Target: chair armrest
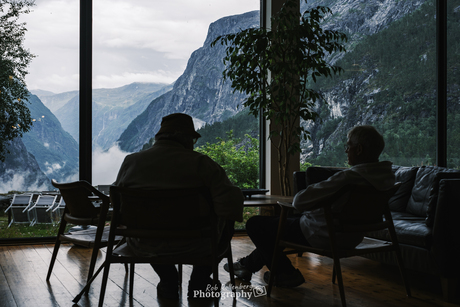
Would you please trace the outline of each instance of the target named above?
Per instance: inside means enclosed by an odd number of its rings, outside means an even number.
[[[60,205],[58,202],[54,207],[53,206],[52,212],[54,212],[58,210]]]
[[[35,207],[36,203],[34,202],[30,202],[26,208],[21,212],[25,213],[26,211],[30,211]]]
[[[54,202],[53,205],[49,206],[47,210],[46,208],[46,212],[50,212],[48,211],[54,212],[59,205],[59,204],[58,202]]]
[[[460,262],[457,260],[460,259],[460,229],[458,225],[458,220],[460,216],[460,205],[458,200],[460,199],[460,179],[444,179],[440,181],[437,207],[433,227],[433,240],[432,251],[443,277],[457,277],[460,273]]]
[[[277,201],[279,202],[277,202],[281,207],[285,207],[289,209],[295,209],[292,204],[292,202]]]

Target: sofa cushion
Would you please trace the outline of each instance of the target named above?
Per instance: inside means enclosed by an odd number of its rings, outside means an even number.
[[[427,211],[427,216],[425,221],[427,226],[431,227],[433,226],[436,212],[437,202],[438,204],[439,184],[440,180],[445,179],[460,179],[460,172],[452,170],[448,170],[451,172],[440,172],[435,174],[430,192]]]
[[[430,249],[432,244],[432,228],[426,226],[424,217],[418,217],[408,213],[404,212],[392,212],[392,215],[395,228],[397,234],[398,242],[403,244],[412,245],[427,249]],[[366,234],[366,236],[383,240],[390,241],[390,236],[387,230],[380,231],[376,231]]]
[[[407,204],[411,195],[412,188],[413,188],[418,168],[419,167],[411,167],[393,166],[393,171],[395,175],[395,182],[401,182],[401,186],[395,194],[389,201],[389,206],[391,211],[405,212]]]
[[[423,166],[418,169],[416,176],[415,182],[405,211],[416,216],[417,216],[426,218],[428,209],[429,198],[432,187],[436,174],[440,172],[453,172],[456,170],[450,170],[446,168],[441,167],[429,166]]]

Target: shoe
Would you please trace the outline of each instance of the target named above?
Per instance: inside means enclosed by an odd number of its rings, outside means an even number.
[[[157,296],[160,298],[172,299],[176,300],[179,299],[178,284],[176,283],[173,284],[167,283],[160,281],[157,286]]]
[[[216,285],[213,286],[213,281],[210,277],[207,281],[195,281],[191,280],[189,281],[187,297],[191,299],[203,299],[216,298],[220,298],[221,284],[219,280]]]
[[[297,269],[294,273],[290,274],[286,274],[282,273],[275,276],[274,285],[274,286],[278,287],[289,288],[297,287],[305,282],[305,280],[301,272]],[[264,280],[268,285],[269,283],[270,275],[270,271],[268,271],[264,273]]]
[[[249,282],[251,280],[252,276],[253,273],[247,269],[244,265],[241,264],[241,259],[240,259],[233,263],[234,275],[241,280]],[[224,268],[228,273],[229,271],[229,267],[227,262],[225,265],[224,263]]]

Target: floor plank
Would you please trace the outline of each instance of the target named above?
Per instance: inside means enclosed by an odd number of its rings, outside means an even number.
[[[45,306],[98,306],[102,274],[95,279],[87,295],[83,295],[78,304],[72,304],[72,300],[81,290],[85,284],[91,255],[91,249],[81,248],[68,244],[62,244],[50,280],[46,282],[46,276],[54,244],[37,244],[17,246],[0,246],[0,307]],[[365,258],[355,257],[341,261],[342,266],[346,297],[348,306],[362,307],[367,306],[419,306],[423,307],[434,306],[452,307],[460,305],[442,301],[440,284],[435,277],[413,272],[409,273],[413,297],[407,297],[397,268],[385,266]],[[220,265],[219,279],[223,284],[219,306],[225,307],[274,306],[278,307],[291,306],[341,306],[340,296],[337,285],[331,284],[332,261],[327,258],[305,253],[302,257],[290,256],[292,262],[304,275],[307,283],[292,289],[274,288],[270,299],[265,295],[266,285],[263,279],[264,269],[254,274],[251,282],[236,281],[236,298],[231,291],[229,274]],[[149,264],[135,265],[134,298],[131,305],[128,294],[128,276],[123,265],[116,264],[111,266],[104,302],[104,306],[195,307],[213,306],[213,300],[191,300],[187,298],[188,280],[192,270],[192,266],[183,266],[183,280],[179,301],[157,299],[156,288],[159,281],[158,277]],[[250,253],[254,247],[250,239],[244,236],[237,236],[232,241],[233,256],[235,260]],[[104,262],[105,248],[99,252],[96,268]]]

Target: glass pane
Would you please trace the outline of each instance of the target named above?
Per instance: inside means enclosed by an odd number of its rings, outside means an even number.
[[[149,147],[163,115],[174,112],[184,112],[192,116],[203,137],[198,146],[219,142],[215,137],[221,137],[226,140],[226,145],[235,149],[235,159],[242,156],[239,150],[244,147],[247,153],[243,158],[257,161],[258,121],[237,107],[240,96],[231,94],[230,87],[221,84],[223,50],[211,49],[207,38],[209,25],[217,20],[210,35],[225,34],[227,24],[217,19],[259,9],[259,0],[223,2],[215,0],[181,3],[170,1],[95,1],[93,15],[93,183],[98,186],[110,184],[114,181],[120,165],[126,154]],[[32,154],[23,169],[15,169],[9,172],[11,179],[9,185],[4,184],[1,192],[34,190],[33,203],[44,191],[53,190],[49,179],[65,182],[78,180],[78,65],[79,15],[78,1],[40,0],[30,14],[24,17],[28,30],[25,44],[37,56],[32,63],[27,81],[28,87],[35,96],[31,96],[31,109],[35,122],[34,128],[20,140],[26,145],[21,149]],[[186,106],[178,111],[173,107],[162,113],[158,113],[148,124],[143,122],[146,133],[130,143],[121,137],[133,120],[157,100],[176,103],[174,99],[167,99],[173,93]],[[38,223],[31,227],[13,223],[8,233],[2,231],[5,237],[40,236],[54,235],[56,230],[52,224]],[[233,171],[230,165],[226,165],[230,176],[236,184],[244,188],[257,186],[258,165],[251,162],[251,176],[246,174],[249,179],[230,175]],[[258,25],[259,15],[257,11],[247,15],[232,18],[234,28],[239,28],[238,21]],[[197,76],[189,86],[174,88],[173,83],[179,84],[191,76]],[[203,53],[198,62],[194,63],[192,53]],[[7,215],[3,215],[1,229],[7,226]],[[189,99],[192,92],[199,93],[194,101]],[[3,202],[7,206],[13,193]],[[185,68],[195,71],[191,75]],[[240,173],[247,171],[236,169]]]
[[[238,105],[242,95],[233,95],[229,84],[222,86],[223,50],[221,46],[211,48],[210,43],[217,35],[240,29],[241,25],[259,23],[259,12],[232,18],[235,24],[229,25],[229,19],[220,19],[226,16],[241,14],[259,8],[259,0],[228,2],[212,0],[179,3],[172,1],[151,2],[138,0],[133,1],[110,1],[110,11],[105,1],[95,2],[94,13],[93,136],[94,153],[93,158],[93,184],[110,184],[115,180],[121,162],[127,154],[148,148],[153,144],[154,136],[158,130],[163,116],[177,112],[183,112],[193,117],[196,128],[202,136],[194,148],[211,156],[224,167],[235,184],[243,188],[258,187],[258,166],[252,162],[258,161],[258,151],[256,157],[251,156],[251,174],[241,167],[241,163],[247,163],[249,155],[242,155],[244,149],[248,150],[258,137],[258,120],[245,113]],[[224,160],[218,153],[228,149],[233,150],[232,161]],[[221,137],[225,144],[219,143]],[[247,134],[256,139],[252,140]]]
[[[36,56],[31,62],[26,79],[27,87],[31,93],[28,104],[33,120],[33,127],[20,138],[15,138],[10,146],[10,152],[0,169],[0,190],[2,202],[0,217],[1,238],[55,236],[57,229],[52,223],[59,220],[58,213],[30,207],[23,213],[24,209],[10,209],[5,213],[15,194],[29,193],[33,195],[30,204],[34,205],[40,194],[53,194],[54,189],[49,180],[70,181],[78,179],[78,145],[75,135],[78,131],[72,129],[72,123],[78,123],[78,105],[70,98],[78,96],[78,1],[35,1],[36,5],[29,14],[22,15],[18,21],[26,23],[25,47]],[[61,117],[63,108],[69,110],[67,119]],[[15,221],[8,227],[11,220]]]
[[[460,1],[456,0],[450,0],[446,2],[448,6],[447,9],[447,55],[448,66],[447,75],[447,104],[448,110],[447,133],[448,138],[447,141],[447,166],[450,168],[460,168],[460,90],[459,92],[460,84],[460,27]]]
[[[430,0],[410,7],[405,1],[395,1],[389,8],[368,2],[364,5],[357,2],[345,12],[339,7],[331,7],[334,14],[326,19],[326,24],[334,24],[334,28],[345,32],[349,39],[346,45],[347,53],[342,57],[332,56],[330,60],[345,70],[342,76],[319,81],[315,88],[322,90],[328,104],[319,106],[319,113],[322,121],[311,126],[312,141],[304,144],[303,163],[325,166],[348,166],[344,147],[347,131],[356,125],[368,124],[376,127],[384,136],[386,143],[385,149],[380,159],[392,161],[396,165],[435,165],[436,97],[436,38],[435,0]]]
[[[237,31],[242,27],[259,23],[259,12],[232,17],[232,23],[222,17],[240,14],[259,9],[259,1],[232,1],[208,0],[177,3],[172,1],[148,2],[138,1],[110,1],[110,11],[104,1],[95,3],[94,16],[94,73],[93,142],[94,146],[93,165],[93,184],[109,184],[113,182],[125,155],[150,147],[161,122],[162,117],[170,113],[183,112],[193,117],[196,128],[202,136],[195,146],[195,150],[207,154],[224,168],[232,182],[241,188],[258,188],[258,120],[237,106],[244,97],[234,94],[228,82],[222,86],[222,79],[224,48],[219,45],[213,48],[209,44],[218,35]],[[246,218],[259,211],[255,209],[247,209]]]

